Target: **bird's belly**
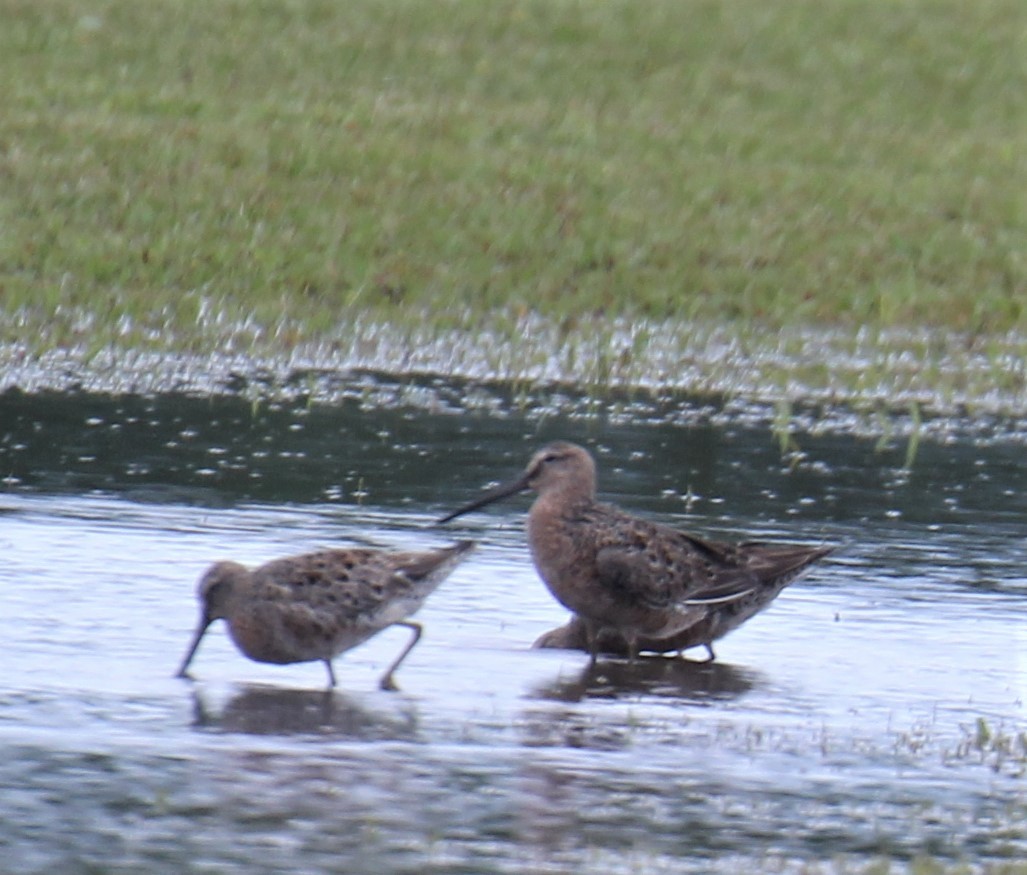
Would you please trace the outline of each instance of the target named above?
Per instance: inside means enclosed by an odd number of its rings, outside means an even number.
[[[263,616],[259,614],[234,618],[230,626],[230,635],[240,651],[254,661],[275,664],[286,664],[326,659],[365,640],[371,633],[356,636],[354,640],[335,624],[326,620],[313,621],[301,624],[283,622],[282,618],[273,614]]]
[[[314,660],[322,658],[315,650],[314,641],[299,641],[293,636],[284,636],[274,627],[254,622],[247,618],[236,620],[229,625],[230,636],[239,650],[247,657],[258,662],[277,664],[286,664]]]
[[[708,611],[704,607],[669,604],[664,607],[654,607],[603,583],[600,579],[594,556],[582,555],[580,550],[576,552],[570,542],[562,545],[550,538],[544,549],[533,549],[533,557],[538,573],[554,597],[571,612],[601,627],[618,629],[624,632],[660,638],[678,634],[706,617]]]
[[[605,626],[628,627],[640,629],[647,627],[661,627],[664,623],[643,606],[619,598],[599,581],[594,557],[577,554],[568,545],[567,549],[556,549],[536,552],[533,556],[537,572],[555,599],[573,613]]]

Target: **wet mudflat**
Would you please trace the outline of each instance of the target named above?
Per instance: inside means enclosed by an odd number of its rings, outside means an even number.
[[[5,669],[0,680],[0,843],[11,871],[187,871],[561,872],[855,871],[884,859],[898,871],[925,857],[943,866],[1015,863],[1027,857],[1027,751],[1024,740],[1027,479],[1019,428],[923,439],[905,471],[909,444],[831,430],[793,433],[790,458],[761,417],[728,417],[679,397],[659,404],[559,405],[501,396],[462,407],[463,388],[440,383],[394,387],[362,383],[329,405],[222,398],[9,392],[0,397],[0,631]],[[713,665],[658,658],[588,665],[583,653],[530,650],[531,641],[566,618],[534,574],[523,540],[524,497],[439,528],[433,518],[519,470],[535,447],[557,436],[587,444],[598,457],[602,498],[708,536],[840,543],[840,552],[787,590],[769,610],[720,643]],[[426,633],[397,676],[401,693],[379,692],[376,678],[406,640],[407,630],[389,630],[335,662],[340,689],[325,693],[322,665],[258,666],[237,654],[218,624],[193,662],[194,683],[171,678],[196,622],[195,581],[209,563],[223,557],[253,563],[334,544],[430,549],[463,536],[482,543],[418,614]]]

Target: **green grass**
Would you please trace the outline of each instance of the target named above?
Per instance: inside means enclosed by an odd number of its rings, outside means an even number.
[[[42,346],[107,343],[202,347],[243,319],[278,333],[269,344],[328,338],[357,317],[408,326],[495,327],[513,336],[518,316],[533,312],[564,326],[570,337],[608,316],[735,325],[938,326],[988,336],[1027,329],[1027,6],[1020,0],[715,0],[395,0],[96,0],[0,0],[0,310],[0,338],[31,334]]]

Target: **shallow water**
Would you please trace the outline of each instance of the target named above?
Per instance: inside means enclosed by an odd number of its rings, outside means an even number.
[[[6,393],[0,397],[0,628],[5,668],[0,683],[0,843],[10,872],[336,871],[390,873],[798,871],[802,865],[857,866],[885,857],[901,867],[919,856],[978,864],[1027,858],[1024,728],[1027,482],[1020,440],[920,442],[911,473],[901,470],[907,446],[836,434],[795,434],[804,459],[792,468],[768,428],[685,408],[662,412],[515,405],[461,407],[459,387],[374,387],[356,385],[331,406],[198,398]],[[840,553],[788,589],[770,609],[721,642],[713,665],[656,658],[588,666],[584,654],[529,649],[536,636],[566,619],[532,571],[523,540],[524,497],[437,529],[431,519],[520,468],[534,447],[556,436],[585,442],[599,457],[603,498],[709,535],[838,542]],[[171,678],[196,622],[195,581],[209,562],[228,557],[251,563],[332,544],[432,547],[467,535],[482,543],[419,613],[426,634],[397,674],[401,693],[380,692],[376,680],[409,633],[392,629],[335,661],[340,689],[325,694],[322,665],[260,666],[237,655],[220,625],[208,634],[193,665],[196,683]]]

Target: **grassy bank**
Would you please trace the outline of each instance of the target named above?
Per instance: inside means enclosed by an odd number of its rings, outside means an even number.
[[[1027,329],[1027,64],[1027,7],[1019,0],[846,0],[649,2],[337,0],[100,0],[87,6],[71,0],[7,0],[0,29],[0,295],[0,337],[52,347],[78,342],[201,348],[243,323],[280,346],[343,334],[354,318],[400,325],[491,328],[512,338],[526,313],[562,324],[568,337],[591,332],[592,317],[721,324],[747,331],[793,324],[888,327],[927,324],[985,336]]]

